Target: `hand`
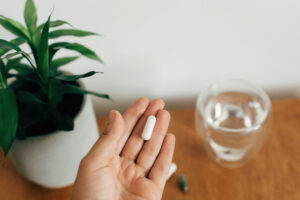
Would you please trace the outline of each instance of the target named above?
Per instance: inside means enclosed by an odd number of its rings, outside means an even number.
[[[163,110],[164,102],[159,99],[153,100],[150,104],[147,98],[140,98],[122,115],[117,111],[111,111],[109,114],[109,123],[105,131],[89,152],[83,159],[80,165],[76,181],[74,186],[72,200],[81,200],[85,199],[92,200],[155,200],[161,199],[167,176],[172,159],[175,143],[175,139],[174,135],[166,133],[170,119],[170,115],[167,111]],[[144,141],[141,136],[146,120],[149,115],[156,115],[157,121],[150,141]]]

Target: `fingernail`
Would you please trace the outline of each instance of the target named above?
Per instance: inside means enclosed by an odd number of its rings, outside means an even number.
[[[115,114],[113,111],[110,111],[109,116],[109,122],[112,122],[114,120]]]

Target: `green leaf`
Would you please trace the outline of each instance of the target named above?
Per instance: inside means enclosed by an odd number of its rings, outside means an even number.
[[[34,68],[33,62],[29,55],[30,54],[25,53],[27,52],[22,51],[18,51],[13,53],[7,54],[4,56],[5,59],[9,59],[17,55],[21,55],[20,54],[31,64],[32,68]]]
[[[0,48],[5,49],[12,50],[10,49],[16,50],[16,52],[9,54],[7,54],[4,58],[8,59],[9,58],[13,57],[13,56],[21,54],[31,65],[33,67],[34,67],[33,63],[29,55],[25,52],[21,50],[18,46],[11,42],[9,42],[5,40],[0,39]]]
[[[69,45],[71,43],[65,42],[56,42],[58,43],[54,43],[49,46],[49,63],[51,63],[54,56],[57,52],[58,51],[65,46]]]
[[[18,121],[18,113],[17,108],[16,97],[11,88],[7,88],[3,89],[4,88],[0,89],[0,141],[0,145],[4,152],[4,156],[6,157],[8,152],[11,147],[16,136],[16,133]]]
[[[16,38],[10,41],[9,42],[18,46],[26,42],[27,41],[22,38]],[[1,56],[10,51],[12,49],[0,49],[0,56]]]
[[[7,75],[7,72],[17,64],[21,62],[20,61],[24,58],[22,56],[20,57],[14,58],[7,61],[6,66],[5,72]]]
[[[48,69],[49,61],[49,56],[48,39],[49,27],[50,19],[50,15],[49,17],[43,28],[42,34],[38,46],[37,50],[38,50],[37,54],[38,60],[38,69],[44,79],[47,80],[49,75],[49,67]]]
[[[54,43],[50,45],[49,44],[49,49],[58,50],[61,48],[63,48],[72,44],[73,43],[65,42],[57,42],[55,43]]]
[[[27,41],[22,38],[16,38],[14,39],[9,41],[12,43],[18,46],[21,45]]]
[[[62,66],[63,66],[78,59],[79,58],[81,57],[79,56],[75,56],[73,57],[64,57],[53,60],[50,64],[50,69],[55,69],[55,70]]]
[[[60,30],[56,30],[49,33],[49,38],[53,39],[56,38],[63,36],[71,36],[82,37],[94,35],[99,35],[99,34],[91,32],[75,29],[58,29]]]
[[[60,49],[62,48],[75,51],[86,57],[97,61],[101,63],[103,63],[103,62],[98,56],[95,52],[88,48],[80,44],[76,43],[60,42],[56,42],[58,43],[54,43],[49,46],[51,57],[53,57],[56,52]]]
[[[34,83],[38,85],[40,85],[40,80],[36,72],[34,72],[30,71],[32,72],[27,72],[23,74],[19,75],[21,74],[14,74],[10,73],[6,76],[10,77],[13,77],[21,81],[25,81]]]
[[[36,103],[45,105],[45,102],[44,102],[31,93],[26,91],[21,91],[17,93],[17,99],[22,102],[31,103]]]
[[[62,81],[61,81],[57,79],[49,79],[49,87],[48,94],[50,102],[50,105],[52,105],[52,107],[56,107],[61,101],[63,98],[63,85]]]
[[[95,52],[88,48],[82,45],[77,43],[73,43],[73,44],[66,46],[63,48],[76,51],[82,55],[86,57],[97,61],[101,63],[103,63],[103,62],[98,56]]]
[[[9,72],[9,70],[13,69],[15,70],[19,73],[32,73],[33,71],[33,70],[30,65],[22,63],[18,63],[18,64],[11,66],[7,66],[6,69],[8,74]]]
[[[37,19],[37,13],[36,8],[34,4],[33,0],[27,0],[25,6],[24,13],[24,17],[26,25],[31,35],[34,33],[36,27]]]
[[[5,74],[5,69],[6,67],[2,59],[0,59],[0,74],[3,74],[1,75]]]
[[[29,33],[28,32],[22,24],[12,19],[4,17],[5,16],[0,15],[0,25],[2,25],[5,29],[9,31],[15,35],[22,38],[26,40],[26,41],[30,39]]]
[[[20,55],[24,54],[28,54],[26,52],[22,51],[18,51],[16,52],[10,53],[5,55],[3,58],[6,59],[11,59],[13,57],[22,54]]]
[[[1,58],[0,61],[0,88],[3,87],[1,88],[6,88],[7,86],[7,78],[6,67],[3,61],[2,60]]]
[[[72,27],[72,26],[69,22],[62,20],[54,20],[56,21],[51,21],[50,24],[51,29],[52,28],[60,26],[66,24]]]
[[[81,78],[84,78],[92,76],[97,73],[99,72],[91,71],[83,74],[77,75],[66,75],[62,74],[58,76],[56,76],[56,78],[64,81],[75,81]]]
[[[8,60],[7,62],[7,66],[13,66],[19,63],[20,63],[20,62],[24,57],[21,56],[13,59]]]
[[[13,69],[20,73],[32,72],[33,69],[28,64],[20,63],[20,61],[24,58],[22,57],[18,57],[13,59],[8,60],[8,61],[6,65],[6,74],[9,73],[10,70]]]
[[[83,89],[79,87],[72,85],[55,78],[53,79],[49,79],[49,90],[51,94],[51,100],[50,104],[54,107],[55,107],[60,103],[63,98],[64,94],[80,94],[84,95],[86,94],[90,94],[103,98],[109,99],[109,96],[105,94],[102,94],[89,91]]]
[[[93,92],[86,90],[83,89],[79,87],[69,84],[64,84],[63,86],[63,90],[65,94],[69,93],[74,94],[83,94],[81,95],[90,94],[101,98],[110,99],[109,95],[105,94],[104,94]]]
[[[3,49],[12,50],[21,51],[21,50],[18,46],[11,42],[5,41],[7,40],[0,39],[0,48]]]
[[[39,122],[42,119],[46,117],[51,110],[52,108],[47,104],[40,99],[38,98],[38,94],[25,91],[21,91],[16,94],[20,108],[19,109],[19,116],[18,129],[19,133],[23,131],[28,127]]]
[[[66,21],[62,20],[56,20],[54,21],[50,21],[50,27],[52,28],[61,26],[65,24],[72,26],[71,24]],[[38,25],[37,31],[43,30],[42,29],[45,24],[44,22],[43,25],[42,23],[39,27]]]

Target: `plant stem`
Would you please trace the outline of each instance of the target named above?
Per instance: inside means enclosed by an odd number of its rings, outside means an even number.
[[[2,88],[6,88],[7,86],[7,85],[4,80],[3,77],[2,73],[0,71],[0,84]]]
[[[22,54],[29,63],[34,70],[35,68],[33,64],[30,59],[31,58],[28,58],[26,54]]]
[[[28,44],[33,54],[35,62],[37,63],[38,60],[37,55],[37,51],[33,41],[29,41]]]

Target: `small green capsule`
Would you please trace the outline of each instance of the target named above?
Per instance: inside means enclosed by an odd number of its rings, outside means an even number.
[[[179,187],[183,192],[187,192],[188,188],[187,184],[186,183],[185,177],[182,173],[180,176],[179,174],[178,183]]]

